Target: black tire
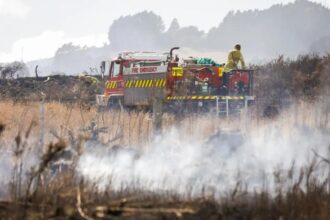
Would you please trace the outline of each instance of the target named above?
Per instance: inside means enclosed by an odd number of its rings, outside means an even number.
[[[123,105],[123,97],[110,97],[108,101],[107,108],[108,109],[111,111],[117,111],[121,110],[124,106]]]
[[[268,106],[264,109],[263,116],[263,117],[268,118],[272,118],[270,119],[276,118],[279,114],[279,110],[276,106],[270,105]]]

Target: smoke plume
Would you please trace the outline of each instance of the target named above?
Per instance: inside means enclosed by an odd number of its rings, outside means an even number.
[[[132,147],[128,148],[116,149],[106,151],[98,147],[87,150],[80,160],[78,168],[81,175],[88,180],[96,183],[101,190],[111,187],[118,190],[127,187],[163,192],[170,191],[182,194],[191,193],[197,195],[205,190],[219,193],[233,188],[238,181],[246,184],[249,190],[260,190],[265,187],[272,189],[273,171],[278,170],[289,170],[294,165],[298,170],[310,164],[315,156],[313,152],[317,152],[321,155],[327,155],[330,142],[330,135],[321,127],[323,115],[317,110],[306,110],[302,112],[294,109],[280,116],[277,120],[267,123],[258,123],[250,121],[241,126],[239,131],[225,131],[226,127],[221,127],[218,132],[206,139],[197,138],[193,133],[187,138],[184,129],[173,128],[154,139],[147,150],[141,151],[136,150]],[[319,178],[323,177],[321,172]],[[270,183],[265,185],[265,181]]]

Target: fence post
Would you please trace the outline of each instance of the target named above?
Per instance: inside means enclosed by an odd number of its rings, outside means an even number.
[[[226,97],[226,117],[228,120],[229,116],[229,100],[227,95]]]
[[[154,135],[157,135],[161,133],[162,123],[163,107],[163,103],[162,99],[158,98],[154,98],[153,101],[153,131]]]

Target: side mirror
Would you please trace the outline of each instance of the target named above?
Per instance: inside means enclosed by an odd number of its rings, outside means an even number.
[[[101,73],[104,74],[105,73],[105,69],[106,63],[105,61],[102,61],[100,67]]]

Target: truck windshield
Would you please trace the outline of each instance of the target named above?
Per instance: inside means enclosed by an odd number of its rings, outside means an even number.
[[[120,72],[120,64],[115,64],[117,63],[113,62],[112,75],[112,77],[118,76]]]

